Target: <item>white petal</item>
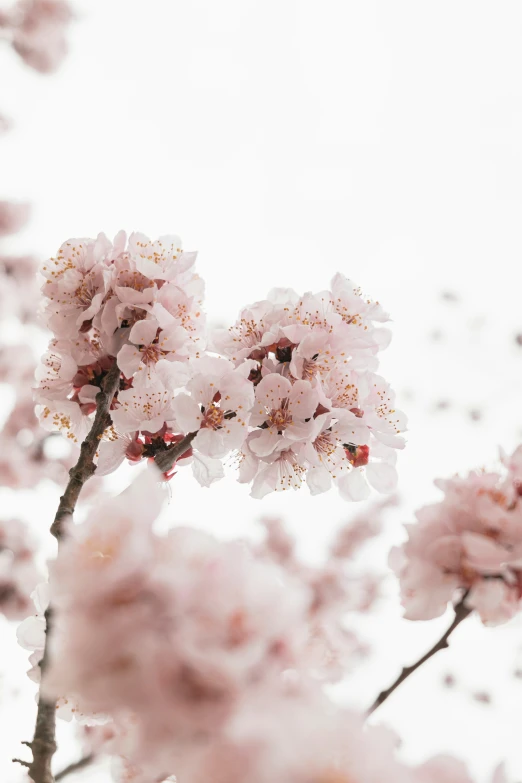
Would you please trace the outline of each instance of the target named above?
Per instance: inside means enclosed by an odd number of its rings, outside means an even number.
[[[338,484],[341,496],[343,499],[353,501],[358,501],[366,499],[370,493],[370,489],[361,470],[354,469],[346,476],[339,480]]]
[[[23,649],[30,650],[43,650],[45,646],[45,636],[46,622],[43,616],[33,616],[25,619],[18,627],[16,633],[18,642]]]
[[[142,358],[142,354],[135,345],[124,345],[118,353],[117,358],[117,362],[118,366],[121,370],[126,378],[130,379],[137,371],[141,363]]]
[[[177,396],[173,402],[172,407],[177,424],[180,430],[186,433],[193,432],[199,430],[202,420],[201,412],[199,406],[189,395],[182,393]]]
[[[308,471],[306,481],[312,495],[317,495],[329,490],[331,486],[331,477],[329,472],[321,465],[311,467]]]
[[[256,456],[267,456],[273,453],[276,448],[283,438],[277,434],[277,432],[268,429],[256,432],[251,435],[248,442],[251,450]]]
[[[195,451],[193,455],[192,471],[196,479],[202,486],[207,487],[224,476],[224,469],[220,460],[209,458]]]
[[[96,472],[97,477],[107,475],[115,471],[121,465],[125,458],[125,453],[131,439],[118,438],[113,441],[103,441],[100,445],[98,452],[98,458]]]
[[[158,322],[154,319],[147,319],[136,322],[130,331],[129,340],[138,345],[148,345],[155,339],[158,327]]]
[[[36,608],[37,614],[43,615],[49,605],[50,599],[50,591],[49,582],[42,582],[37,585],[31,596]]]
[[[221,431],[216,431],[205,428],[200,430],[193,442],[193,446],[200,452],[208,457],[219,458],[224,457],[229,450],[224,443]]]
[[[398,478],[395,467],[384,462],[378,463],[369,463],[366,467],[366,473],[368,481],[373,488],[379,492],[384,494],[388,494],[392,492],[396,489]]]

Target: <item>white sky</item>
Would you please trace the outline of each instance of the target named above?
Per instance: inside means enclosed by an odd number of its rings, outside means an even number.
[[[35,201],[34,221],[16,245],[46,256],[68,237],[138,229],[150,234],[179,233],[188,249],[199,249],[199,270],[207,282],[207,310],[211,318],[231,320],[242,305],[260,299],[273,285],[321,290],[339,268],[392,313],[394,340],[383,361],[383,373],[394,385],[410,421],[409,443],[398,464],[406,520],[416,506],[437,497],[431,479],[493,462],[498,443],[511,449],[522,437],[522,352],[513,339],[520,330],[522,178],[522,5],[515,0],[495,3],[478,0],[367,2],[343,0],[168,0],[75,0],[79,18],[71,34],[71,54],[59,74],[46,79],[21,68],[9,52],[0,53],[0,109],[16,120],[16,130],[0,144],[0,197],[17,196]],[[522,774],[518,721],[522,684],[511,679],[512,660],[521,636],[520,626],[491,632],[471,623],[457,635],[454,648],[429,665],[381,711],[403,737],[405,754],[416,760],[443,749],[470,760],[476,777],[485,781],[494,762],[509,755],[513,780]],[[188,474],[173,487],[170,521],[197,522],[227,535],[240,533],[257,514],[279,511],[292,521],[309,553],[321,543],[325,530],[351,510],[334,494],[311,499],[306,492],[254,501],[230,478],[206,492],[198,490]],[[439,635],[441,624],[406,624],[395,604],[371,631],[378,648],[364,684],[354,683],[348,697],[363,704],[391,680],[400,662],[409,662]],[[21,707],[3,714],[1,780],[18,780],[7,758],[18,753],[17,740],[29,738]],[[48,489],[38,499],[28,494],[15,502],[27,516],[50,504],[55,495]],[[20,705],[31,705],[22,655],[11,675],[12,687],[24,690]],[[449,667],[464,684],[460,693],[441,692],[437,682]],[[465,693],[492,685],[493,707],[474,704]],[[460,301],[442,301],[441,292],[450,290]],[[15,653],[7,631],[5,660]],[[389,539],[401,539],[397,518]],[[471,421],[470,410],[481,411],[481,421]],[[446,411],[434,410],[442,399],[450,404]]]

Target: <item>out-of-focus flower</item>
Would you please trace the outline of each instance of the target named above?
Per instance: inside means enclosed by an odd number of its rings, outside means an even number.
[[[0,521],[0,611],[8,620],[21,620],[32,613],[32,607],[31,594],[42,577],[40,570],[35,561],[36,552],[34,544],[24,523],[16,519]]]
[[[518,447],[512,456],[503,455],[503,469],[500,473],[474,472],[465,477],[437,481],[436,485],[445,493],[440,502],[423,508],[417,512],[417,524],[407,526],[408,539],[403,546],[392,551],[391,563],[399,575],[405,616],[411,619],[429,619],[442,615],[449,602],[465,595],[466,605],[476,610],[485,624],[494,625],[507,621],[518,611],[522,592],[522,447]]]

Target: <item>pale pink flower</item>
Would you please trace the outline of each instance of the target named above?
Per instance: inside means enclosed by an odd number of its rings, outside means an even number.
[[[175,396],[175,391],[184,385],[187,379],[187,372],[185,366],[178,362],[170,362],[163,359],[156,364],[153,376],[147,384],[140,384],[118,394],[118,400],[119,406],[111,412],[112,422],[116,429],[122,434],[143,430],[152,433],[158,432],[164,425],[174,421],[175,417],[173,405]]]
[[[357,416],[349,411],[340,411],[338,418],[330,413],[321,414],[315,418],[313,434],[302,448],[310,466],[307,475],[307,484],[312,494],[317,494],[329,490],[333,480],[340,479],[354,470],[354,461],[352,453],[349,449],[349,444],[355,447],[367,445],[369,438],[369,431]]]
[[[393,733],[381,728],[364,728],[362,718],[356,714],[337,708],[316,689],[302,687],[286,693],[276,690],[260,692],[257,697],[244,702],[221,736],[209,745],[207,752],[195,756],[183,777],[184,768],[178,775],[190,783],[202,783],[210,778],[216,783],[355,783],[373,783],[384,780],[394,783],[413,783],[412,771],[398,761],[395,755],[397,739]]]
[[[158,287],[156,283],[138,270],[135,263],[128,253],[124,252],[119,257],[114,260],[113,269],[114,274],[113,285],[114,291],[121,303],[133,306],[138,306],[149,305],[154,302],[158,293]]]
[[[87,412],[83,412],[81,401],[66,400],[50,400],[37,406],[37,412],[40,423],[44,429],[50,432],[60,432],[69,440],[76,444],[81,444],[87,435],[92,425],[92,419],[90,415],[93,406],[88,406]],[[97,391],[93,388],[93,394]]]
[[[275,448],[271,454],[260,458],[250,454],[240,469],[239,482],[243,483],[252,481],[251,496],[257,499],[261,499],[271,492],[276,491],[285,491],[289,489],[297,490],[301,488],[306,475],[306,461],[292,447],[286,447],[284,443]],[[242,446],[243,452],[248,446],[248,442]]]
[[[138,464],[145,455],[145,449],[144,442],[138,437],[138,433],[134,432],[121,434],[112,427],[104,433],[106,439],[101,441],[100,445],[97,452],[97,459],[96,476],[101,477],[114,472],[127,458],[131,464]]]
[[[153,379],[155,366],[159,360],[164,359],[171,361],[185,361],[188,357],[186,332],[181,326],[174,324],[161,330],[155,317],[136,322],[130,331],[129,338],[130,343],[123,346],[117,356],[117,362],[123,373],[128,379],[135,375],[147,383]]]
[[[17,203],[5,201],[0,201],[0,237],[16,233],[22,229],[29,219],[30,213],[30,208],[29,204],[23,203]]]
[[[29,66],[43,73],[49,73],[55,70],[61,64],[68,50],[65,34],[66,30],[72,19],[72,12],[68,3],[63,0],[18,0],[13,13],[13,36],[12,43],[15,50]]]
[[[47,300],[45,307],[48,318],[48,325],[57,336],[71,339],[78,333],[85,323],[91,321],[99,311],[107,293],[110,281],[110,271],[104,259],[112,246],[104,234],[100,234],[96,240],[80,239],[71,239],[61,246],[56,257],[48,259],[41,267],[41,273],[46,278],[42,291]]]
[[[19,620],[31,614],[32,608],[31,594],[41,579],[41,573],[35,561],[35,546],[24,523],[16,519],[0,521],[0,612],[9,620]]]
[[[198,451],[210,457],[223,457],[231,450],[239,448],[247,436],[250,413],[254,400],[254,390],[252,384],[244,376],[240,370],[235,370],[232,363],[222,358],[204,357],[192,363],[193,376],[186,387],[189,394],[179,394],[174,403],[175,418],[179,429],[185,433],[194,432],[198,433],[192,444]]]
[[[467,477],[435,482],[444,493],[442,501],[417,511],[417,524],[408,526],[408,539],[401,549],[392,552],[391,563],[400,577],[403,604],[409,619],[430,619],[443,613],[449,601],[465,595],[466,605],[476,610],[484,623],[494,625],[510,619],[519,609],[522,590],[522,497],[516,471],[518,449],[512,461],[507,457],[504,473],[470,473]]]
[[[37,260],[33,256],[25,255],[0,255],[0,269],[2,274],[19,285],[23,285],[26,292],[28,285],[35,289],[36,277],[36,273],[39,265]]]
[[[216,731],[232,712],[241,693],[265,679],[276,677],[293,664],[306,637],[305,617],[310,593],[274,564],[253,556],[242,543],[221,543],[201,532],[178,527],[162,538],[151,530],[164,496],[156,471],[143,474],[125,493],[93,510],[84,525],[70,527],[51,572],[52,598],[56,614],[51,650],[51,667],[45,682],[46,691],[76,697],[81,708],[116,716],[134,712],[136,722],[137,761],[171,752],[173,737],[197,738],[204,731]]]
[[[73,390],[73,381],[76,375],[78,367],[75,361],[68,353],[69,345],[64,341],[55,340],[50,343],[48,351],[44,355],[40,364],[37,368],[35,375],[37,383],[37,388],[35,392],[35,401],[42,403],[52,400],[66,399]]]
[[[252,425],[261,427],[261,431],[256,432],[249,436],[249,446],[252,452],[260,457],[268,456],[285,444],[291,446],[292,442],[305,440],[310,436],[314,425],[311,419],[318,405],[318,394],[308,381],[297,381],[293,386],[288,379],[278,374],[272,374],[265,377],[256,387],[256,396],[251,418]]]
[[[183,287],[183,283],[190,280],[193,273],[192,268],[196,262],[197,252],[182,252],[182,240],[176,235],[161,236],[158,240],[152,241],[144,235],[136,232],[129,236],[129,253],[135,264],[137,270],[146,277],[152,280],[174,281],[178,286]]]
[[[171,282],[161,285],[156,301],[152,308],[152,312],[161,327],[165,329],[173,325],[180,325],[185,331],[186,342],[188,352],[192,355],[196,352],[202,351],[205,347],[205,317],[201,305],[201,297],[197,292],[190,294]]]
[[[392,496],[373,502],[365,507],[353,518],[339,529],[330,549],[331,555],[335,558],[348,559],[353,557],[361,546],[382,532],[382,513],[388,509],[399,504],[397,495]]]
[[[256,358],[256,353],[261,350],[261,344],[265,333],[269,330],[274,311],[274,305],[267,299],[242,310],[236,323],[228,329],[221,328],[213,330],[212,341],[212,347],[224,356],[230,359],[236,366],[246,359],[251,358]],[[265,353],[263,348],[261,355]]]

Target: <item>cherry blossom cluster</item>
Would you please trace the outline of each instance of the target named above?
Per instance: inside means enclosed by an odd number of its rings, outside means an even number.
[[[334,481],[345,499],[359,500],[369,495],[368,483],[380,492],[391,492],[396,484],[395,450],[402,447],[405,418],[394,406],[394,393],[376,372],[378,351],[389,341],[389,331],[374,324],[387,319],[379,305],[367,300],[340,274],[333,279],[331,291],[299,296],[290,290],[273,290],[269,298],[243,311],[238,322],[230,330],[214,330],[207,339],[202,309],[203,283],[194,271],[195,253],[183,252],[180,238],[171,236],[152,241],[141,234],[119,234],[112,244],[102,233],[97,239],[69,240],[42,267],[46,322],[54,335],[37,375],[41,422],[47,429],[63,431],[71,441],[81,442],[90,428],[102,381],[116,361],[122,378],[111,408],[112,426],[107,429],[99,449],[97,475],[106,475],[126,459],[132,463],[153,458],[169,478],[173,468],[167,456],[181,441],[188,448],[176,457],[179,465],[190,463],[197,478],[206,487],[223,475],[223,460],[232,453],[237,457],[240,482],[252,482],[252,495],[260,499],[269,491],[300,487],[305,479],[313,494],[327,490]]]
[[[66,34],[73,16],[69,3],[64,0],[18,0],[7,11],[0,11],[0,32],[11,44],[14,50],[28,66],[42,73],[49,73],[57,69],[67,54],[67,45]]]
[[[36,551],[35,544],[30,535],[27,526],[18,519],[0,520],[0,612],[9,620],[20,620],[32,614],[33,608],[31,594],[43,577],[35,559]]]
[[[519,610],[522,593],[522,445],[510,456],[502,454],[502,469],[498,472],[474,471],[464,478],[458,477],[434,482],[444,493],[443,500],[418,510],[416,524],[407,526],[408,539],[402,547],[391,551],[391,563],[400,577],[402,599],[408,619],[426,620],[443,615],[449,602],[464,598],[467,606],[474,609],[485,624],[494,625],[508,621]]]
[[[178,761],[179,774],[170,776],[158,775],[154,762],[139,766],[122,757],[112,756],[113,779],[120,783],[203,783],[209,780],[221,783],[365,783],[388,780],[394,783],[473,783],[468,771],[461,761],[446,755],[436,756],[417,766],[408,766],[397,757],[398,738],[391,730],[381,727],[365,727],[362,715],[336,705],[315,687],[294,680],[285,682],[285,686],[259,692],[250,702],[241,704],[224,732],[202,740],[197,750],[185,748]],[[98,756],[116,753],[130,738],[132,731],[109,723],[102,726],[86,727],[85,750]],[[505,783],[504,769],[499,765],[492,777],[492,783]]]
[[[242,541],[220,542],[206,533],[181,526],[160,537],[152,527],[166,496],[152,470],[143,472],[125,493],[102,504],[79,526],[71,525],[51,571],[51,596],[55,614],[49,668],[43,683],[45,694],[75,700],[83,712],[106,715],[106,723],[86,730],[89,752],[114,755],[114,778],[122,783],[149,783],[175,779],[188,783],[252,781],[256,783],[370,783],[383,778],[412,783],[439,783],[444,774],[461,783],[470,782],[465,767],[455,760],[441,757],[414,769],[399,762],[395,755],[396,737],[383,729],[364,729],[361,717],[333,703],[323,692],[322,683],[340,678],[347,661],[336,672],[328,648],[318,655],[318,644],[331,639],[319,626],[351,607],[360,607],[360,593],[352,582],[348,589],[338,568],[304,567],[295,556],[293,541],[278,521],[268,521],[266,542],[255,546]],[[363,529],[362,521],[350,544],[347,528],[340,532],[331,548],[339,560],[352,554]]]
[[[273,489],[298,488],[305,479],[312,494],[323,492],[336,482],[343,498],[360,501],[370,493],[367,481],[378,491],[391,492],[396,485],[395,450],[404,446],[404,439],[399,433],[405,429],[405,417],[395,406],[394,394],[383,378],[374,373],[378,365],[377,353],[390,342],[389,330],[375,325],[388,320],[380,305],[364,298],[356,287],[339,273],[332,281],[331,290],[300,296],[291,289],[274,289],[266,299],[243,310],[236,324],[228,330],[218,330],[212,337],[213,347],[235,364],[238,371],[250,369],[249,376],[255,387],[255,400],[250,419],[253,428],[241,449],[240,481],[252,481],[252,495],[260,498]]]

